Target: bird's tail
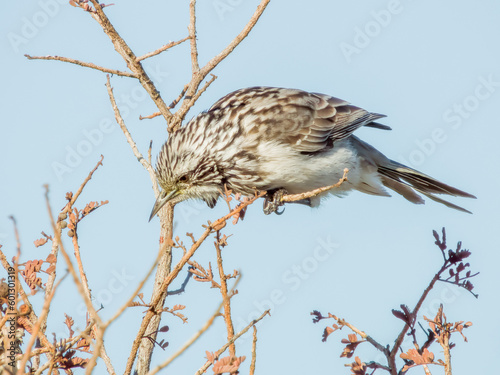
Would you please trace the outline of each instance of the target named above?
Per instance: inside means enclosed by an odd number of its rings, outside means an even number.
[[[471,212],[461,207],[436,196],[435,194],[443,194],[452,196],[456,196],[472,198],[476,198],[475,196],[446,184],[435,179],[416,170],[391,160],[388,165],[382,165],[378,166],[378,171],[381,177],[382,183],[388,188],[402,195],[408,200],[417,204],[421,204],[425,202],[417,192],[422,194],[430,199],[445,205],[448,207],[464,212],[471,213]]]
[[[471,198],[477,198],[473,195],[441,182],[433,178],[414,169],[387,158],[377,150],[371,146],[360,140],[356,139],[355,141],[360,142],[357,146],[360,155],[375,165],[381,182],[386,187],[400,194],[412,203],[423,205],[424,201],[418,193],[422,194],[430,199],[452,208],[463,212],[472,213],[461,207],[436,196],[438,194]]]

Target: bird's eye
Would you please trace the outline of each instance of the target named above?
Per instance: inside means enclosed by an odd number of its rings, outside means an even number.
[[[181,182],[187,182],[188,179],[186,175],[185,175],[179,178],[180,183]]]

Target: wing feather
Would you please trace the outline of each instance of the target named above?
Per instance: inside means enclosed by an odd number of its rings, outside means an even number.
[[[235,91],[222,98],[211,107],[208,112],[229,111],[238,111],[237,115],[229,115],[231,119],[238,118],[239,123],[247,134],[251,134],[266,139],[290,144],[290,146],[300,152],[313,154],[332,148],[335,142],[348,137],[361,126],[370,126],[382,129],[391,129],[374,121],[386,116],[366,111],[361,108],[354,106],[343,100],[323,94],[306,92],[301,90],[267,87],[253,87]]]

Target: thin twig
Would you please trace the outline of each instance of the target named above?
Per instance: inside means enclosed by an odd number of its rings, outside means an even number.
[[[390,352],[389,361],[389,367],[395,371],[396,371],[396,361],[395,363],[397,353],[402,344],[402,343],[407,332],[410,327],[407,323],[405,325],[398,336],[395,342],[393,347]],[[417,314],[424,301],[431,290],[433,289],[434,285],[439,279],[440,274],[442,271],[440,270],[433,278],[429,284],[422,294],[414,309],[412,310],[410,320],[414,321]]]
[[[348,322],[343,319],[339,318],[334,315],[331,316],[338,322],[338,324],[342,326],[346,326],[356,333],[388,357],[389,353],[388,349],[379,343],[374,339],[363,331],[360,330]]]
[[[216,357],[218,357],[231,345],[240,337],[245,333],[253,326],[257,323],[262,319],[263,319],[265,315],[269,314],[270,310],[271,309],[268,309],[260,316],[256,319],[255,319],[242,330],[238,333],[230,340],[216,352]],[[214,362],[209,360],[197,371],[195,375],[200,375],[204,373],[213,363]]]
[[[109,373],[114,374],[115,372],[110,359],[107,354],[102,339],[107,325],[103,325],[103,326],[99,328],[93,325],[92,329],[95,335],[97,344],[92,357],[90,363],[94,362],[99,355],[105,363]],[[76,229],[75,231],[72,240],[75,255],[82,285],[89,299],[92,298],[86,274],[84,270],[83,263],[81,258],[80,247],[78,241],[78,235]],[[88,364],[87,368],[92,368],[92,364]]]
[[[199,69],[197,74],[192,77],[189,87],[186,93],[186,98],[183,102],[180,108],[169,123],[169,131],[174,131],[178,129],[187,113],[194,104],[195,103],[187,98],[193,98],[196,94],[201,83],[210,72],[223,60],[246,38],[257,22],[271,0],[262,0],[249,21],[242,30],[224,50],[210,60],[203,68]],[[193,61],[193,56],[197,55],[197,50],[193,51],[193,46],[197,47],[192,41],[196,39],[191,39],[191,48],[192,66],[196,68],[196,64]],[[193,18],[190,16],[190,24],[193,24]],[[190,7],[192,3],[194,8],[194,1],[191,0]]]
[[[332,185],[319,188],[306,192],[298,194],[289,194],[282,197],[281,202],[292,202],[301,200],[316,196],[324,192],[338,187],[347,180],[347,175],[349,171],[346,167],[344,171],[343,177],[340,178],[338,182]]]
[[[161,116],[161,113],[159,112],[154,112],[153,114],[144,116],[140,115],[139,118],[139,120],[152,119],[156,117]]]
[[[66,62],[85,67],[97,70],[114,75],[127,77],[134,78],[138,77],[133,73],[121,71],[114,69],[110,69],[99,66],[95,64],[74,59],[65,57],[48,55],[46,56],[33,56],[27,54],[23,55],[30,60],[52,60]]]
[[[187,37],[175,42],[171,42],[163,46],[156,50],[139,57],[137,57],[137,61],[141,61],[159,54],[175,46],[180,44],[189,39],[190,39],[190,36]]]
[[[189,86],[188,84],[184,86],[183,89],[177,98],[173,100],[169,107],[171,109],[175,108],[175,107],[185,94]]]
[[[224,272],[221,251],[219,243],[220,237],[220,233],[221,232],[217,231],[216,240],[214,243],[216,250],[217,260],[217,264],[219,272],[220,282],[220,290],[224,304],[224,311],[223,315],[226,326],[227,334],[227,338],[229,342],[234,335],[234,329],[232,320],[231,315],[231,311],[230,298],[228,294],[227,283],[227,277]],[[230,356],[232,357],[236,356],[236,350],[234,342],[229,348]]]
[[[51,294],[46,297],[38,320],[34,327],[29,341],[25,350],[25,353],[22,358],[19,368],[24,371],[27,362],[30,356],[31,349],[35,342],[42,323],[45,319],[49,311],[50,303],[51,303],[57,289],[57,288],[65,278],[67,275],[66,273],[56,284],[52,290]]]
[[[73,247],[76,260],[79,272],[82,285],[89,299],[91,299],[92,298],[86,274],[84,270],[80,252],[80,247],[78,241],[78,235],[76,229],[72,238]]]
[[[213,77],[211,79],[206,82],[202,88],[198,90],[198,91],[192,99],[193,105],[206,90],[218,77],[215,75],[211,73],[209,74]]]
[[[193,344],[197,341],[199,337],[208,330],[213,323],[216,317],[220,315],[220,309],[223,307],[224,301],[222,301],[212,315],[198,332],[192,337],[180,348],[170,357],[162,363],[149,372],[148,375],[153,375],[157,373],[162,369],[166,367],[182,354]],[[238,277],[235,282],[230,292],[232,293],[235,289],[239,282],[242,277]]]
[[[75,193],[73,194],[71,199],[66,206],[61,212],[68,213],[72,210],[72,207],[78,198],[88,182],[90,181],[94,173],[98,168],[98,167],[103,165],[103,160],[104,156],[102,154],[100,160],[86,178]]]
[[[173,100],[171,104],[169,104],[168,108],[171,109],[175,108],[175,107],[185,94],[187,89],[189,85],[185,85],[183,89],[177,98]],[[152,119],[161,115],[161,113],[159,112],[154,112],[153,114],[145,116],[139,116],[139,120],[150,119]]]
[[[46,191],[45,198],[46,196],[46,203],[50,221],[56,238],[57,238],[60,244],[60,250],[65,260],[68,270],[71,275],[76,286],[78,291],[82,297],[89,312],[92,318],[95,319],[97,325],[102,327],[103,323],[92,304],[92,302],[88,296],[82,283],[78,277],[77,273],[69,256],[65,249],[64,245],[60,239],[60,233],[56,229],[56,224],[54,220],[52,211],[48,195],[49,191],[47,185],[45,185]]]
[[[98,167],[103,165],[103,155],[101,155],[101,159],[99,161],[83,182],[78,189],[75,194],[72,194],[71,198],[66,205],[61,211],[61,214],[68,213],[71,211],[74,204],[80,195],[86,185],[92,177],[94,172],[98,169]],[[62,229],[60,220],[57,220],[56,226],[59,236],[55,236],[52,241],[52,246],[50,254],[54,256],[57,260],[59,249],[59,245],[58,238],[60,239]],[[45,294],[46,298],[51,292],[57,275],[57,269],[55,268],[52,273],[49,274],[47,282],[45,285]],[[40,331],[45,333],[47,327],[46,318],[42,323]]]
[[[254,324],[253,328],[253,332],[252,351],[251,349],[252,356],[251,363],[249,371],[249,375],[254,375],[255,371],[256,361],[256,354],[257,334],[257,328]]]
[[[109,97],[115,114],[115,118],[126,138],[133,152],[137,159],[149,173],[156,195],[158,194],[156,183],[156,174],[153,168],[149,162],[145,159],[139,151],[135,142],[126,126],[116,102],[110,82],[110,78],[108,74],[106,85]]]
[[[196,9],[195,11],[196,4],[196,0],[190,0],[189,7],[190,18],[190,22],[188,28],[190,40],[191,54],[192,69],[192,73],[193,77],[197,74],[199,70],[198,57],[197,45],[196,36]]]
[[[96,0],[90,0],[94,6],[95,12],[89,12],[90,15],[99,23],[103,30],[108,36],[113,44],[115,49],[122,57],[125,61],[128,67],[139,81],[156,105],[168,123],[169,123],[172,117],[172,113],[168,110],[167,106],[161,97],[153,82],[145,71],[140,61],[138,61],[134,53],[125,41],[118,33],[107,17],[98,1]]]

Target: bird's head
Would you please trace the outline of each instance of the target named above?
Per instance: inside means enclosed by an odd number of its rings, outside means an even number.
[[[222,189],[223,191],[223,177],[219,168],[214,158],[209,149],[204,149],[201,145],[183,140],[175,133],[164,145],[157,158],[156,173],[159,184],[162,190],[155,203],[149,220],[151,220],[166,203],[173,200],[177,203],[187,199],[201,199],[205,201],[210,208],[214,207]]]

